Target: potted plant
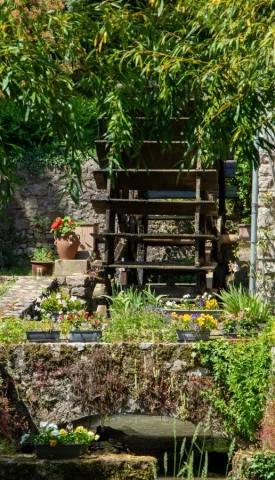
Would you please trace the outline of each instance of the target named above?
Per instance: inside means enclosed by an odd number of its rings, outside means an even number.
[[[218,317],[222,314],[217,300],[211,295],[206,292],[202,295],[199,295],[192,301],[189,294],[184,295],[181,301],[177,302],[173,301],[166,301],[164,305],[164,310],[168,310],[171,312],[179,312],[183,314],[192,311],[192,313],[200,313],[201,310],[205,311],[209,314],[213,316]]]
[[[59,255],[60,259],[67,260],[71,260],[75,258],[80,242],[79,236],[75,234],[75,229],[81,225],[82,221],[77,221],[68,216],[62,218],[58,216],[51,226],[51,231],[54,235],[56,248]]]
[[[258,335],[258,333],[260,328],[257,321],[249,308],[245,308],[244,311],[239,311],[237,315],[233,314],[227,315],[226,316],[222,323],[222,327],[225,337],[230,338],[235,338],[238,336],[245,337]]]
[[[51,276],[53,273],[54,265],[54,261],[55,257],[51,251],[48,247],[43,247],[39,248],[36,248],[31,256],[32,274],[38,276]]]
[[[211,330],[218,328],[218,323],[216,319],[211,315],[203,313],[186,314],[182,315],[173,312],[171,316],[172,316],[172,324],[176,329],[177,337],[179,342],[186,342],[197,341],[201,340],[206,341],[210,339],[210,334]]]
[[[233,314],[227,316],[222,320],[221,324],[223,335],[226,338],[237,338],[238,335],[237,330],[238,322],[237,317]]]
[[[44,422],[40,423],[40,430],[38,434],[24,434],[21,439],[21,445],[30,444],[34,444],[37,458],[40,459],[65,459],[78,458],[82,452],[85,452],[91,443],[98,440],[99,436],[81,426],[79,426],[74,429],[72,424],[68,424],[65,429],[58,429],[57,425]]]
[[[71,342],[94,342],[99,341],[102,337],[102,326],[103,320],[101,316],[96,314],[90,316],[89,312],[82,311],[78,312],[72,313],[62,316],[64,315],[59,316],[58,321],[63,323],[65,322],[70,325],[69,340]]]
[[[81,300],[74,296],[67,294],[62,293],[58,291],[59,292],[53,292],[40,298],[38,298],[35,306],[35,310],[42,318],[49,319],[56,321],[59,316],[62,315],[78,311],[83,309],[83,304]]]
[[[57,330],[56,327],[55,323],[51,321],[34,321],[35,326],[39,326],[40,328],[39,329],[29,330],[26,332],[27,338],[28,341],[32,343],[55,343],[60,341],[60,330]]]

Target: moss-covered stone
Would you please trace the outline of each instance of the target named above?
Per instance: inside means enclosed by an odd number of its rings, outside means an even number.
[[[15,383],[20,398],[27,408],[36,425],[45,420],[60,424],[89,415],[96,414],[102,415],[116,413],[142,413],[154,415],[167,415],[197,422],[206,416],[210,406],[201,392],[211,388],[211,377],[205,369],[201,368],[198,355],[194,355],[194,347],[189,344],[174,344],[126,343],[108,344],[104,343],[86,344],[28,344],[14,345],[0,349],[2,359],[2,372],[8,371],[10,380]]]
[[[0,457],[0,476],[1,480],[43,480],[47,479],[56,480],[152,480],[155,478],[154,473],[156,470],[156,459],[152,457],[137,457],[129,455],[110,455],[101,457],[94,457],[72,460],[54,461],[38,460],[34,457],[20,456],[14,456],[10,457],[6,456]]]

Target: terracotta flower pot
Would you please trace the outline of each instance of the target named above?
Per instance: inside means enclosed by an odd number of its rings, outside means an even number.
[[[80,242],[79,237],[74,233],[70,234],[64,234],[59,237],[55,237],[55,243],[60,259],[65,260],[71,260],[75,258]]]
[[[33,260],[32,262],[31,260],[32,270],[32,274],[36,276],[51,276],[53,273],[54,266],[54,262],[42,262]]]

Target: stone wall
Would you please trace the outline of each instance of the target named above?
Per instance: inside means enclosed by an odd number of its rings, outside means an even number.
[[[98,222],[104,225],[105,219],[104,215],[96,215],[91,205],[91,199],[96,196],[98,192],[92,172],[97,166],[93,160],[87,160],[83,167],[82,172],[83,186],[79,206],[74,203],[68,194],[65,194],[61,201],[61,190],[64,185],[65,181],[60,179],[61,175],[65,173],[56,168],[46,168],[40,173],[35,173],[20,172],[20,177],[22,181],[22,185],[16,188],[16,191],[7,209],[7,219],[1,222],[0,227],[0,250],[7,255],[30,257],[35,247],[49,246],[53,247],[53,236],[49,231],[50,224],[58,216],[69,215],[76,219],[81,219],[86,223],[94,223]],[[46,225],[44,226],[43,217],[47,217]],[[39,219],[41,219],[41,226],[39,226]],[[38,217],[38,223],[35,218]]]
[[[9,384],[9,401],[23,417],[28,418],[38,426],[42,420],[60,424],[91,415],[105,415],[115,413],[165,415],[191,421],[196,424],[208,417],[210,406],[202,392],[212,387],[212,378],[200,364],[199,357],[195,356],[192,345],[186,344],[87,344],[27,344],[7,346],[0,346],[0,385]],[[223,434],[224,432],[221,421],[213,410],[211,420],[214,431]]]
[[[275,284],[274,280],[275,276],[275,191],[273,173],[274,164],[271,166],[269,158],[266,154],[262,153],[260,155],[260,164],[258,177],[259,181],[258,212],[257,223],[258,221],[258,230],[257,234],[258,238],[257,249],[257,289],[262,296],[268,300],[274,302],[275,298]]]

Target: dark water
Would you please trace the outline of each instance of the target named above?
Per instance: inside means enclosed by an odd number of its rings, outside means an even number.
[[[145,415],[123,414],[109,416],[104,419],[104,429],[101,439],[111,443],[113,445],[121,444],[121,450],[138,455],[149,455],[157,458],[159,469],[159,479],[173,480],[173,471],[175,444],[175,434],[177,443],[177,459],[179,459],[179,452],[183,439],[187,438],[187,449],[188,451],[195,431],[195,426],[190,422],[184,422],[168,417],[162,417]],[[223,480],[227,462],[227,452],[230,444],[230,440],[222,438],[220,435],[211,431],[201,431],[198,436],[198,444],[202,445],[204,436],[206,440],[206,449],[209,453],[209,479]],[[100,416],[92,416],[81,420],[81,424],[95,431],[100,424]],[[168,456],[168,477],[164,477],[163,464],[165,452]],[[199,464],[200,456],[198,449],[195,453],[195,463]],[[104,439],[104,430],[108,437]],[[102,444],[105,442],[98,442]]]

